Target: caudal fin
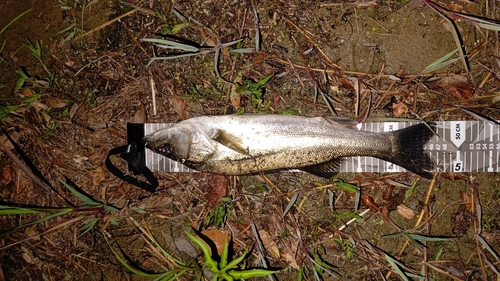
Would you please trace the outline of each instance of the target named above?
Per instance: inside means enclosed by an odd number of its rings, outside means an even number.
[[[433,136],[434,124],[431,124],[432,131],[426,124],[422,123],[399,130],[393,132],[391,137],[393,146],[393,152],[390,159],[385,159],[416,174],[426,178],[431,179],[433,174],[431,172],[434,168],[434,164],[428,153],[424,151],[424,146],[431,138]]]

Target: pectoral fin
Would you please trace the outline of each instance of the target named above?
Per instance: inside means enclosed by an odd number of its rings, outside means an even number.
[[[305,167],[300,168],[300,170],[325,178],[329,179],[339,172],[339,168],[341,164],[344,160],[344,158],[336,158],[328,162],[323,163]]]
[[[229,134],[222,130],[218,130],[213,134],[212,139],[215,141],[230,149],[242,154],[250,156],[248,150],[241,145],[241,141],[237,138]]]

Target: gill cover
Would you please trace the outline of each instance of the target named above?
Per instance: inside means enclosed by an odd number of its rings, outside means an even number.
[[[189,122],[184,121],[153,133],[144,137],[142,141],[146,146],[148,148],[155,152],[182,163],[202,163],[208,159],[215,151],[214,141],[198,126]]]

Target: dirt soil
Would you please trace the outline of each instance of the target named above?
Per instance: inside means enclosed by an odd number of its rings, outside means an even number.
[[[10,209],[0,213],[0,280],[152,280],[126,268],[112,251],[134,267],[152,275],[177,268],[147,237],[154,237],[165,250],[187,264],[204,264],[203,254],[184,232],[205,231],[206,241],[216,241],[228,233],[232,238],[232,257],[238,257],[246,250],[251,251],[244,263],[247,268],[278,268],[273,280],[449,280],[493,280],[498,278],[500,239],[500,176],[496,173],[436,174],[432,182],[410,173],[384,174],[340,174],[332,181],[303,173],[283,172],[264,175],[231,177],[206,174],[156,173],[161,186],[152,194],[113,176],[104,165],[108,150],[127,143],[127,122],[176,122],[195,116],[248,112],[321,116],[336,114],[362,121],[369,117],[423,118],[428,121],[465,120],[475,119],[459,108],[463,107],[499,120],[499,34],[464,21],[455,21],[471,63],[469,72],[457,55],[457,61],[426,73],[424,69],[456,48],[451,24],[421,0],[400,1],[368,0],[339,2],[321,1],[197,1],[147,0],[107,1],[73,0],[21,1],[8,0],[0,2],[0,112],[1,124],[39,171],[32,178],[22,169],[27,166],[4,135],[0,135],[1,151],[0,211]],[[165,57],[183,51],[159,48],[140,39],[167,38],[193,46],[212,47],[242,38],[242,42],[221,49],[217,61],[214,52],[148,63],[152,57]],[[449,10],[491,19],[499,19],[495,1],[442,1],[438,3]],[[235,91],[235,83],[251,85],[272,74],[261,93]],[[176,278],[182,280],[211,279],[208,270],[194,270]],[[356,206],[356,193],[348,190],[344,182],[361,188],[360,206]],[[77,196],[61,183],[66,180],[82,192]],[[232,53],[235,48],[253,48],[252,52]],[[116,157],[111,160],[124,170],[126,164]],[[81,202],[82,198],[92,198],[98,203]],[[15,17],[31,10],[8,26]],[[36,179],[45,178],[47,182],[39,184]]]

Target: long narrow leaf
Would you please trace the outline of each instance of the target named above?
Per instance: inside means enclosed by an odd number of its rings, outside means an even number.
[[[0,30],[0,35],[11,25],[21,18],[23,16],[32,10],[33,9],[28,9],[17,16],[6,25],[1,29],[3,30]]]
[[[204,255],[205,261],[209,269],[213,272],[217,272],[218,270],[218,264],[212,259],[210,250],[206,243],[200,239],[186,231],[185,233],[191,241],[193,241],[202,251]]]
[[[70,210],[72,210],[72,208],[59,208],[45,207],[41,207],[11,206],[0,205],[0,215],[10,215],[25,214],[46,213],[55,213]]]
[[[410,238],[419,241],[427,241],[431,242],[440,241],[445,241],[450,240],[449,238],[439,237],[434,237],[421,235],[417,234],[410,233],[405,235],[409,237]]]
[[[226,269],[230,269],[235,267],[240,263],[246,258],[248,252],[245,250],[241,256],[233,260],[227,264]]]
[[[500,262],[500,260],[497,254],[491,247],[487,241],[478,234],[474,234],[474,238],[478,240],[487,251],[498,261],[496,262]]]
[[[74,188],[61,179],[59,179],[62,184],[67,188],[80,200],[86,204],[90,206],[99,206],[104,205],[100,202],[96,201],[90,197],[79,191]]]
[[[457,58],[449,60],[447,60],[459,50],[455,49],[454,50],[448,53],[442,57],[432,63],[425,68],[422,72],[423,73],[429,73],[448,65],[451,64],[460,59],[461,58]]]
[[[161,60],[170,60],[184,57],[188,57],[193,56],[205,54],[210,52],[208,51],[203,51],[201,52],[189,53],[185,53],[181,54],[173,55],[162,57],[155,57],[151,58],[147,65],[147,66],[151,65],[154,61]]]
[[[387,255],[385,255],[385,258],[389,263],[394,270],[403,280],[408,281],[409,281],[409,277],[406,274],[397,263],[397,261],[391,257]]]
[[[274,274],[280,271],[276,270],[262,269],[249,269],[247,270],[230,270],[229,269],[228,274],[237,279],[246,279],[258,277],[262,277]]]
[[[77,231],[82,233],[78,236],[81,237],[93,228],[99,220],[99,218],[92,218],[84,223]]]
[[[296,202],[298,198],[299,193],[297,192],[296,191],[290,200],[290,201],[287,205],[283,213],[282,217],[285,217],[291,209]]]
[[[33,214],[38,213],[40,212],[35,210],[23,208],[9,207],[11,208],[5,208],[2,206],[0,206],[0,215],[10,215],[29,214]]]
[[[46,221],[50,219],[55,217],[65,215],[63,214],[69,213],[72,209],[70,208],[66,208],[68,209],[63,209],[63,211],[47,215],[35,221],[28,223],[22,225],[15,228],[11,230],[0,234],[0,238],[4,237],[10,234],[21,230],[29,226],[41,223]]]
[[[255,49],[253,48],[237,48],[239,49],[234,49],[229,51],[229,52],[234,53],[239,53],[243,54],[254,53],[255,51]]]
[[[335,181],[335,186],[340,189],[345,191],[356,192],[354,193],[360,192],[359,188],[356,186],[351,184],[345,183],[342,181],[337,181],[336,183]]]
[[[461,37],[458,29],[454,21],[449,18],[448,15],[450,14],[446,9],[430,0],[424,0],[424,4],[425,3],[448,22],[452,28],[452,34],[455,40],[460,57],[467,72],[468,73],[470,74],[470,66],[468,58],[466,54],[465,47],[463,41]]]
[[[160,277],[164,276],[164,273],[159,273],[161,274],[155,273],[150,273],[146,272],[134,267],[129,264],[115,251],[106,237],[104,237],[107,244],[112,252],[121,264],[130,271],[134,273],[135,274],[145,277]]]
[[[169,40],[164,39],[160,39],[149,38],[145,39],[142,39],[141,41],[153,43],[157,44],[157,46],[163,48],[176,49],[183,50],[189,52],[196,52],[200,50],[199,48],[195,46],[177,42]]]
[[[229,243],[228,238],[226,235],[224,238],[224,243],[220,259],[220,266],[221,268],[225,268],[227,266],[229,249]]]

